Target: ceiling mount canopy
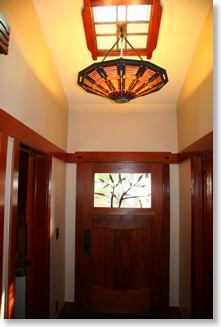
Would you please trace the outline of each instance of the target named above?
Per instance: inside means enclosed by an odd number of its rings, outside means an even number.
[[[86,91],[112,100],[118,103],[126,103],[133,99],[155,92],[161,89],[168,81],[166,70],[148,61],[143,60],[124,35],[124,31],[125,27],[122,25],[120,29],[120,36],[101,62],[97,62],[79,72],[78,77],[78,85],[82,87]],[[123,58],[123,43],[127,44],[140,59],[141,60],[127,59]],[[120,43],[120,59],[105,61],[106,57],[110,55],[111,51]]]

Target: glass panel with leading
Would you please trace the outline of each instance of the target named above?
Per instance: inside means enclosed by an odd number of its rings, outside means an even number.
[[[151,208],[151,173],[94,173],[94,207],[124,208]]]

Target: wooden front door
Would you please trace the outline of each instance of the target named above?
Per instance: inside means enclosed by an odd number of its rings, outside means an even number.
[[[168,166],[160,163],[87,163],[78,163],[77,176],[77,239],[76,276],[76,298],[79,308],[83,312],[143,315],[154,317],[162,316],[168,305],[169,263],[169,189],[168,184],[169,170]],[[150,186],[145,186],[145,175],[149,180]],[[141,188],[145,190],[144,195],[139,193]],[[143,197],[147,199],[146,205],[143,201]]]

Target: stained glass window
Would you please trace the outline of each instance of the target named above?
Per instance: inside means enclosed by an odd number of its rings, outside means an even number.
[[[151,173],[94,173],[94,207],[126,208],[151,208]]]

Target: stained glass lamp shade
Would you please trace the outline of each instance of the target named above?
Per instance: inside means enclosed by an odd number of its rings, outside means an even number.
[[[108,52],[106,56],[102,61],[93,64],[79,72],[77,84],[87,92],[110,99],[118,103],[126,103],[134,99],[160,90],[168,81],[166,70],[148,61],[141,60],[125,59],[122,56],[118,59],[106,61],[105,60],[108,55]],[[136,51],[131,45],[122,33],[116,43],[123,39]],[[112,48],[114,48],[116,44],[114,44]]]
[[[115,60],[105,61],[93,64],[80,72],[78,76],[78,84],[88,92],[110,99],[118,103],[126,103],[133,99],[155,92],[161,89],[168,81],[166,70],[147,61],[120,58]]]

